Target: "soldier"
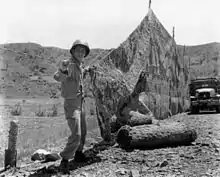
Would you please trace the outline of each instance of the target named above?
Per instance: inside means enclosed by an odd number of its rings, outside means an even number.
[[[60,164],[60,168],[63,169],[68,170],[68,163],[75,153],[74,160],[77,162],[82,162],[88,160],[82,152],[85,141],[87,128],[86,127],[85,113],[82,106],[83,98],[83,92],[82,87],[83,89],[82,77],[83,73],[81,65],[84,58],[88,55],[90,51],[89,47],[87,43],[83,43],[79,40],[76,40],[70,50],[71,58],[68,60],[61,61],[58,70],[54,75],[54,79],[59,82],[61,82],[61,95],[64,99],[64,107],[65,117],[67,121],[70,131],[71,129],[71,134],[68,138],[68,141],[65,147],[60,154],[62,159]]]

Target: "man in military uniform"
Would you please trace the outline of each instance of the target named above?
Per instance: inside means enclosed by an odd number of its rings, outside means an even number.
[[[84,58],[88,55],[90,51],[89,47],[87,43],[83,43],[79,40],[76,40],[73,44],[70,50],[71,56],[70,60],[65,60],[61,61],[58,70],[54,75],[54,79],[59,82],[61,82],[61,95],[64,99],[64,107],[65,117],[67,121],[71,134],[68,138],[68,141],[65,147],[60,154],[61,158],[62,158],[60,166],[63,169],[68,169],[68,164],[69,160],[74,156],[74,160],[77,162],[82,162],[88,160],[82,152],[85,141],[86,135],[86,125],[85,114],[82,108],[83,97],[83,93],[82,89],[83,89],[82,77],[83,73],[82,68],[82,62]]]

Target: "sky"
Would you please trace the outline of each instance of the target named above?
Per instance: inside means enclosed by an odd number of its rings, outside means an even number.
[[[1,21],[0,34],[0,44],[6,43],[25,42],[34,42],[44,46],[53,46],[68,49],[72,44],[77,38],[88,42],[91,48],[101,48],[106,49],[118,47],[136,28],[148,13],[148,0],[0,0],[1,7],[0,12]],[[220,0],[152,0],[151,7],[158,18],[168,32],[172,34],[173,25],[175,28],[175,39],[177,44],[188,45],[197,45],[212,42],[220,42]]]

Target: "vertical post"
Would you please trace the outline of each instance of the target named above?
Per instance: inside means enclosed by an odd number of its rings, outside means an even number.
[[[169,109],[172,113],[172,103],[171,105],[172,99],[172,90],[171,86],[172,88],[171,83],[171,78],[169,78]]]
[[[184,44],[183,53],[183,80],[181,86],[181,95],[182,101],[181,106],[182,104],[182,110],[183,112],[186,111],[185,108],[185,94],[183,85],[186,85],[188,83],[185,83],[185,74],[186,70],[185,61],[185,56],[184,58],[186,50],[186,46]]]
[[[217,76],[219,79],[220,75],[220,60],[217,60],[217,66],[216,64],[217,70]],[[218,58],[220,58],[220,50],[218,53]]]
[[[187,68],[186,69],[187,65],[185,65],[185,58],[186,50],[186,46],[184,44],[183,55],[183,75],[185,75],[186,70]]]
[[[149,10],[151,7],[151,0],[149,0]]]
[[[191,57],[189,57],[189,71],[190,73],[191,61]]]
[[[8,149],[5,150],[5,170],[6,170],[11,167],[16,167],[17,153],[16,145],[17,143],[18,124],[18,122],[16,121],[11,121],[10,123],[10,127],[8,141]]]
[[[175,39],[175,27],[173,27],[173,39]]]
[[[184,44],[183,51],[183,58],[185,56],[186,50],[186,46]]]

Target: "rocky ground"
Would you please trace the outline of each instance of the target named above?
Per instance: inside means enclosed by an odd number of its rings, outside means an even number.
[[[76,164],[75,162],[71,162],[70,168],[71,170],[70,175],[62,175],[58,170],[59,161],[55,163],[42,163],[38,162],[23,165],[23,166],[0,173],[0,177],[7,176],[28,176],[32,177],[37,176],[42,177],[57,176],[100,177],[137,177],[168,176],[172,177],[179,176],[186,177],[184,176],[206,177],[210,176],[215,177],[220,177],[220,114],[212,113],[205,113],[194,115],[188,115],[186,112],[175,116],[164,121],[178,121],[183,122],[195,128],[198,134],[198,139],[189,146],[144,150],[134,150],[126,151],[119,148],[117,144],[110,146],[104,143],[103,142],[91,145],[91,148],[87,149],[86,154],[91,157],[90,161],[85,164]]]

